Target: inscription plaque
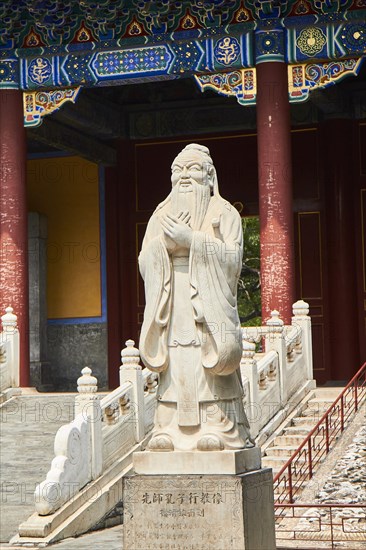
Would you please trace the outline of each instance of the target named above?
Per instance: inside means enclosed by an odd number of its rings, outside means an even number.
[[[124,550],[201,550],[205,549],[226,550],[270,550],[275,548],[274,535],[273,502],[273,484],[271,470],[262,470],[241,475],[202,475],[132,476],[124,479]],[[258,521],[266,521],[265,530],[267,534],[258,536]]]

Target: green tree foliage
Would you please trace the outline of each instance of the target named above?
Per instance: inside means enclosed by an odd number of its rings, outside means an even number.
[[[244,237],[244,248],[242,269],[238,285],[238,308],[240,319],[242,326],[256,326],[261,325],[261,299],[260,276],[260,240],[259,217],[242,218],[243,233]]]

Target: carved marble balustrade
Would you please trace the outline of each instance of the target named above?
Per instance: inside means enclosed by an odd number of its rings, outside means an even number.
[[[0,332],[0,404],[13,396],[20,393],[19,384],[19,332],[17,326],[17,317],[13,312],[13,308],[9,306],[5,309],[6,313],[1,318],[1,323],[2,329]]]
[[[54,447],[55,456],[45,480],[35,488],[35,502],[36,512],[41,516],[52,514],[72,498],[89,483],[106,473],[118,461],[126,457],[126,464],[132,460],[132,453],[136,444],[142,441],[151,430],[153,426],[156,397],[157,376],[146,370],[142,371],[139,354],[132,340],[127,340],[125,349],[121,351],[122,363],[120,370],[120,386],[101,399],[97,392],[97,380],[88,366],[82,370],[82,375],[78,380],[78,394],[75,400],[75,417],[73,421],[61,427],[56,434]]]
[[[278,425],[287,414],[315,384],[313,376],[311,327],[311,320],[309,316],[309,305],[301,300],[293,304],[293,315],[291,325],[285,326],[278,311],[274,310],[265,326],[243,328],[243,354],[241,364],[241,372],[243,381],[245,406],[251,428],[251,436],[255,439],[262,430],[267,431],[268,435],[274,427],[273,423],[268,425],[273,418]],[[262,351],[256,352],[258,346]]]

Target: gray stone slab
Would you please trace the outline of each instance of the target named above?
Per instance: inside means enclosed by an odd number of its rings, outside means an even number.
[[[118,526],[113,528],[94,532],[80,537],[67,539],[63,541],[50,546],[56,550],[122,550],[122,541],[123,535],[122,530],[122,526]]]
[[[268,468],[240,475],[167,475],[131,476],[124,479],[124,550],[272,550],[276,548],[275,539],[272,471]]]
[[[37,484],[45,478],[54,457],[54,438],[59,427],[73,419],[74,396],[62,395],[40,396],[39,394],[32,396],[20,396],[13,399],[1,406],[0,413],[0,542],[6,542],[17,533],[18,525],[29,517],[34,511],[34,502],[33,493]]]
[[[122,550],[122,539],[123,535],[122,530],[122,526],[119,526],[107,529],[100,530],[75,538],[69,538],[63,541],[49,545],[48,548],[51,548],[55,550]],[[0,544],[0,550],[10,549],[13,550],[24,550],[25,546],[15,546],[7,544]],[[32,546],[33,550],[39,550],[44,546]]]
[[[47,360],[47,299],[46,294],[47,272],[47,259],[46,255],[47,235],[47,217],[34,211],[28,214],[28,243],[29,287],[29,309],[30,313],[29,318],[30,342],[30,363],[31,385],[37,387],[41,386],[44,380],[48,365]]]
[[[48,340],[48,356],[50,363],[50,379],[56,391],[76,391],[76,382],[80,375],[81,370],[87,365],[92,369],[93,375],[97,377],[99,390],[105,390],[108,386],[108,372],[107,365],[108,361],[107,322],[101,322],[99,323],[77,324],[49,324],[47,332]]]

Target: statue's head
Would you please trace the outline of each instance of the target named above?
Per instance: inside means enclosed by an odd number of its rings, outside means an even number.
[[[173,188],[177,185],[183,189],[187,189],[194,184],[209,186],[212,194],[214,188],[214,184],[216,180],[216,173],[208,147],[193,143],[188,145],[177,155],[172,164],[172,172],[171,179]]]
[[[189,144],[181,151],[173,161],[171,178],[172,184],[172,191],[170,195],[173,212],[177,214],[187,211],[191,214],[191,228],[199,230],[203,221],[213,194],[218,194],[218,189],[216,173],[208,148],[198,144]]]

